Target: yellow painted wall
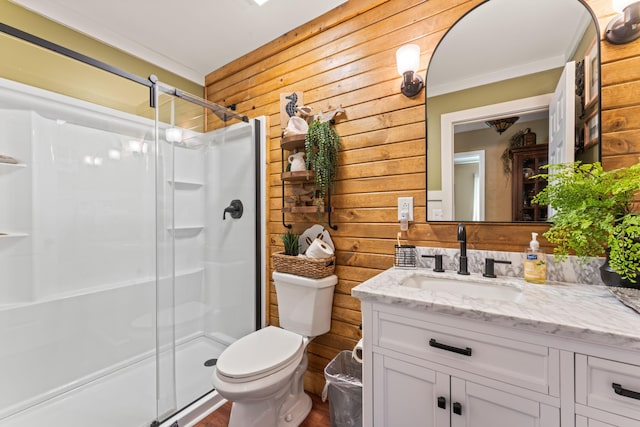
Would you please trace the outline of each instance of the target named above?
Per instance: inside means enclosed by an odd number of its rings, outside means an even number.
[[[124,111],[150,117],[148,88],[57,54],[4,34],[0,34],[0,50],[3,54],[3,59],[0,63],[0,77],[12,80]],[[160,80],[170,85],[199,96],[203,96],[203,86],[181,77],[159,67],[45,18],[6,0],[0,0],[0,22],[83,54],[135,75],[145,78],[152,74],[157,75]]]

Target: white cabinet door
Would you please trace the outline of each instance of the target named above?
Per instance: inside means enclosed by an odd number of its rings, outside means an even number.
[[[608,413],[600,413],[593,417],[589,417],[581,415],[576,415],[576,422],[575,427],[638,427],[639,421]],[[604,421],[599,418],[601,418],[607,421]]]
[[[576,427],[616,427],[614,425],[602,422],[592,419],[578,415],[576,417]]]
[[[374,427],[448,427],[450,423],[449,376],[417,365],[412,364],[379,354],[373,353],[373,397]]]
[[[559,409],[538,402],[457,378],[451,377],[451,398],[452,404],[451,427],[560,427],[560,414]]]

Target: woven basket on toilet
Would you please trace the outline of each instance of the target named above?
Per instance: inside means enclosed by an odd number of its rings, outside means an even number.
[[[285,255],[283,251],[272,254],[272,260],[275,271],[283,273],[293,274],[304,277],[315,279],[323,278],[333,274],[335,267],[335,257],[332,249],[319,239],[315,239],[306,251],[307,256],[295,256]]]
[[[335,271],[335,256],[322,259],[286,255],[281,251],[272,254],[272,261],[275,271],[283,273],[287,273],[309,278],[317,279],[329,276]]]

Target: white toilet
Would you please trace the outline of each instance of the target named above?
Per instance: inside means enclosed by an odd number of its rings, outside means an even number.
[[[229,427],[266,427],[299,426],[311,410],[311,398],[304,393],[303,376],[307,367],[306,347],[312,338],[330,331],[332,300],[337,277],[333,275],[320,279],[312,279],[289,274],[274,272],[273,276],[278,302],[278,311],[281,328],[270,326],[249,334],[230,345],[219,357],[213,377],[213,385],[221,396],[233,402]]]

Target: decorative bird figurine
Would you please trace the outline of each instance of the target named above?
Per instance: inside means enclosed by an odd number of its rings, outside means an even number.
[[[293,117],[295,115],[297,106],[298,97],[296,93],[295,92],[290,95],[286,96],[285,99],[291,100],[286,104],[285,109],[286,112],[289,117]]]
[[[322,113],[324,112],[320,111],[321,112],[313,116],[315,121],[316,120],[317,120],[321,122],[328,122],[335,119],[335,117],[343,113],[344,113],[344,109],[340,106],[338,108]]]

